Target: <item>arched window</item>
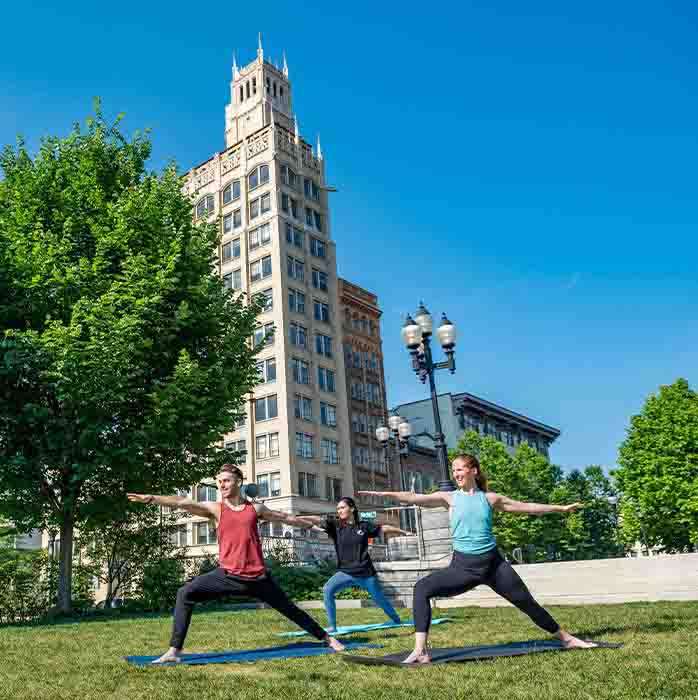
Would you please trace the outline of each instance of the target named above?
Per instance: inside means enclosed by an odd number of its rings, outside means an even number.
[[[206,215],[210,212],[214,210],[214,196],[209,194],[201,198],[198,202],[196,206],[196,217],[200,218]]]
[[[239,198],[241,193],[239,180],[235,180],[227,185],[223,190],[222,196],[224,205],[229,203]]]

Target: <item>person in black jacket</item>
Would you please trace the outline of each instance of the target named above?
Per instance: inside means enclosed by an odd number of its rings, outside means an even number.
[[[400,617],[383,592],[368,551],[369,539],[378,537],[381,533],[399,535],[413,534],[389,525],[382,525],[360,520],[358,509],[354,500],[350,497],[343,497],[338,503],[336,509],[336,517],[324,518],[317,516],[303,516],[304,520],[313,522],[330,537],[334,544],[337,558],[338,571],[329,579],[323,588],[324,605],[328,618],[328,634],[336,630],[336,610],[335,597],[338,592],[349,587],[360,587],[367,591],[375,602],[393,622],[400,623]]]

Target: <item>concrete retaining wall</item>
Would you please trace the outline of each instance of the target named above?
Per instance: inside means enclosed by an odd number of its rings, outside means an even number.
[[[543,604],[583,604],[670,600],[698,600],[698,554],[676,555],[517,565],[515,569],[538,601]],[[449,565],[450,555],[435,561],[409,561],[376,563],[376,567],[386,592],[396,605],[411,607],[413,587],[419,579],[437,569]],[[439,599],[438,607],[487,606],[510,605],[487,587],[481,586],[465,594],[448,599]]]

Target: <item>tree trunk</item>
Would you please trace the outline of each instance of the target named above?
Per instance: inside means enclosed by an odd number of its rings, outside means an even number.
[[[60,550],[57,606],[61,614],[68,615],[72,614],[72,563],[73,545],[74,525],[72,513],[66,513],[61,524],[60,535]]]

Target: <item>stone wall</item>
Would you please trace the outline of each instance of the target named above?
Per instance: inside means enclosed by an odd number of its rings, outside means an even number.
[[[698,554],[681,554],[634,558],[626,558],[519,565],[515,568],[536,599],[543,605],[568,604],[617,603],[644,601],[698,600]],[[386,593],[397,605],[412,607],[412,592],[417,581],[437,569],[448,565],[451,556],[445,556],[437,560],[417,560],[377,563],[376,568]],[[438,607],[489,606],[510,605],[487,587],[481,586],[465,594],[448,599],[439,599]]]

